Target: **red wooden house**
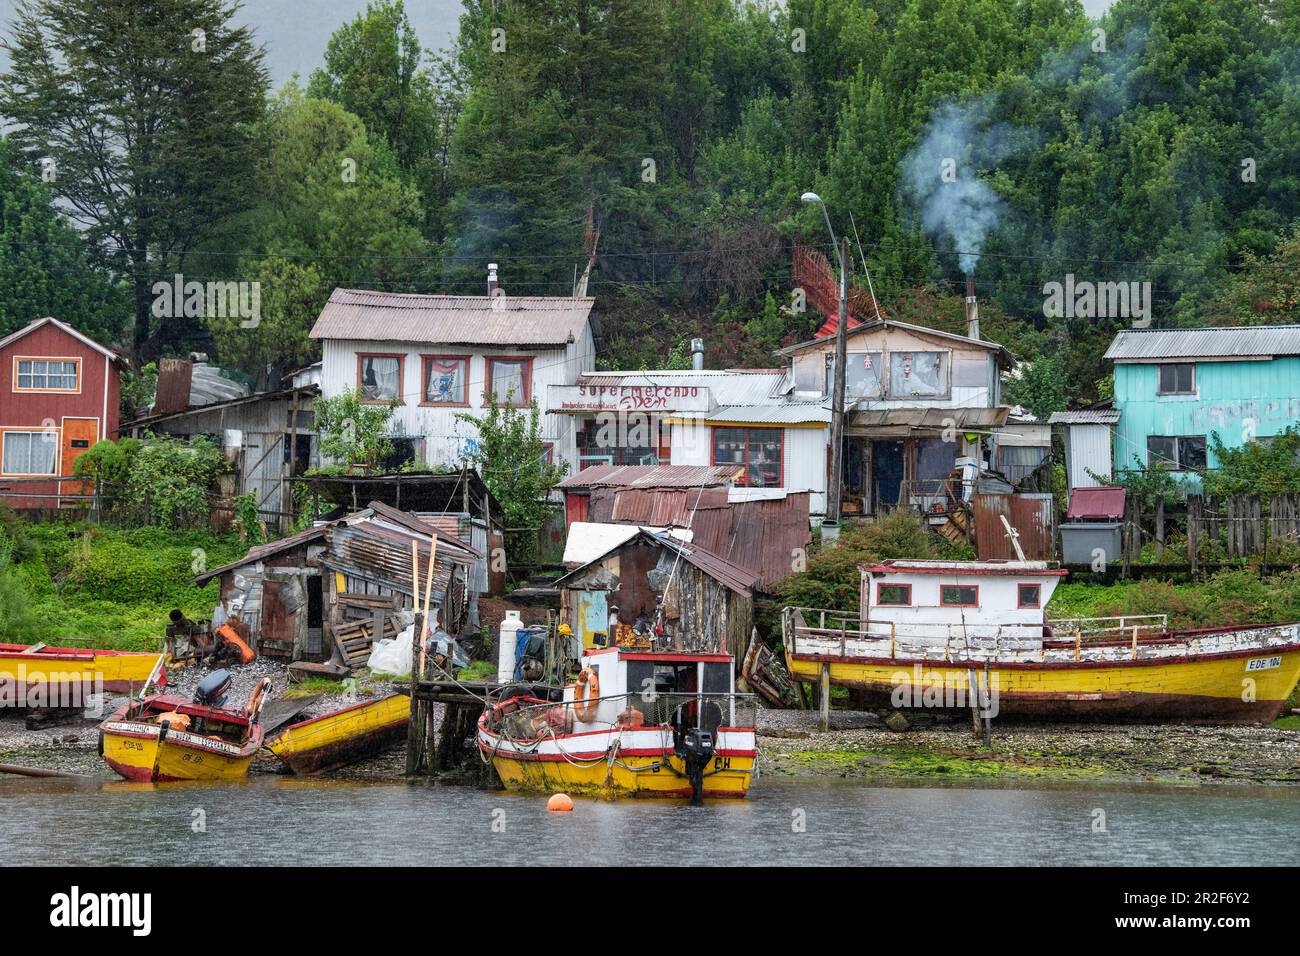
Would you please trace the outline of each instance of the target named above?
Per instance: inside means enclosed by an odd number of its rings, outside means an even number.
[[[74,461],[98,440],[118,436],[121,356],[62,322],[47,316],[0,340],[0,496],[10,507],[22,509],[52,509],[72,502],[62,496],[84,493],[81,484],[58,480],[72,474]],[[29,480],[47,476],[53,479],[47,482]]]

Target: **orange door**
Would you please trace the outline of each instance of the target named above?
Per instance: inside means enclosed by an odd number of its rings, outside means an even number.
[[[65,418],[63,422],[62,437],[61,475],[66,476],[72,475],[76,459],[86,452],[97,441],[99,430],[99,419]],[[93,493],[93,486],[91,482],[61,482],[60,494],[77,495],[88,495]],[[78,503],[74,501],[60,501],[61,505],[69,505]]]

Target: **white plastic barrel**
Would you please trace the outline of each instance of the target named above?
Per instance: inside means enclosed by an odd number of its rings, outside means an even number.
[[[524,627],[519,610],[508,610],[504,619],[500,626],[498,644],[499,650],[497,679],[499,683],[506,683],[514,679],[515,662],[518,631]]]

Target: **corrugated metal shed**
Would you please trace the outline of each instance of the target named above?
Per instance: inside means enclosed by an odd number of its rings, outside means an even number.
[[[619,524],[639,524],[660,527],[684,527],[692,523],[692,513],[698,519],[701,514],[715,510],[728,509],[728,488],[720,486],[694,489],[655,489],[629,488],[616,490],[609,521]]]
[[[1120,411],[1115,409],[1083,409],[1074,411],[1062,411],[1052,413],[1048,421],[1051,425],[1063,424],[1067,425],[1080,424],[1116,424],[1120,418]]]
[[[382,341],[428,342],[446,345],[496,345],[522,347],[560,347],[580,337],[594,304],[594,298],[497,296],[458,296],[390,293],[363,290],[335,289],[312,329],[310,338]]]
[[[1182,329],[1131,329],[1119,331],[1103,357],[1119,362],[1153,362],[1200,358],[1263,357],[1300,355],[1300,325],[1277,325],[1269,326],[1225,327]]]
[[[564,587],[567,583],[581,575],[590,565],[602,560],[614,551],[625,546],[636,537],[642,537],[658,544],[680,556],[681,560],[697,568],[720,583],[744,597],[752,597],[752,587],[759,581],[759,576],[754,572],[709,552],[694,544],[687,545],[673,538],[641,528],[637,534],[561,577],[553,583],[553,587]]]
[[[642,372],[591,372],[581,375],[577,384],[595,386],[668,387],[707,388],[714,403],[720,406],[768,405],[781,396],[786,377],[786,369],[762,369],[757,370],[681,370]]]
[[[733,466],[704,466],[640,465],[636,466],[598,465],[580,471],[562,480],[557,487],[563,491],[601,487],[671,488],[694,488],[728,484],[744,470]]]
[[[696,544],[721,557],[741,565],[758,574],[758,585],[765,591],[772,591],[775,585],[794,573],[796,559],[806,555],[811,541],[809,518],[809,493],[799,492],[776,498],[732,502],[729,508],[697,512],[691,526]]]
[[[236,561],[207,571],[195,577],[195,583],[199,586],[203,586],[209,581],[231,570],[255,563],[323,538],[330,530],[332,523],[325,523],[298,532],[276,541],[250,548],[244,557]]]

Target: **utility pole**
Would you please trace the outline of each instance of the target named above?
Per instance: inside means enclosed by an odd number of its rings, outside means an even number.
[[[847,266],[850,252],[847,237],[841,239],[839,253],[840,277],[835,359],[835,372],[833,386],[831,433],[832,456],[829,494],[827,504],[827,520],[838,524],[840,520],[843,482],[845,414],[845,397],[847,330]]]

